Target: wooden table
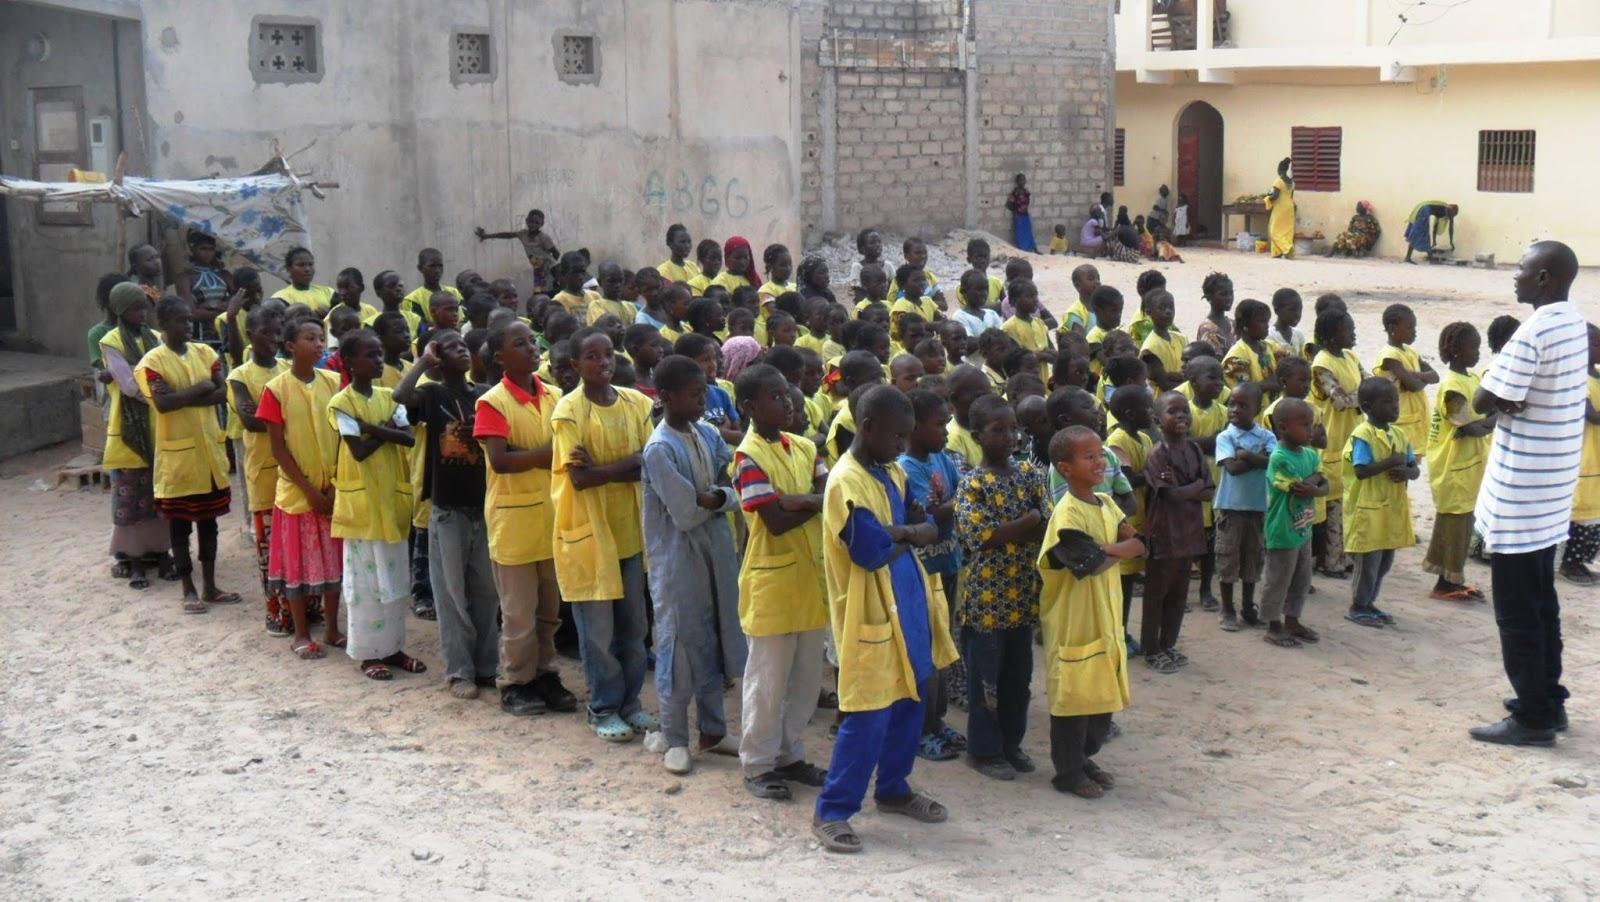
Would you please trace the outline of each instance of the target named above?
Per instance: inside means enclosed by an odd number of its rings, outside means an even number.
[[[1242,216],[1244,220],[1244,230],[1258,235],[1251,227],[1252,216],[1260,215],[1264,216],[1269,213],[1263,200],[1246,203],[1236,203],[1224,205],[1221,209],[1222,215],[1222,232],[1221,239],[1224,245],[1228,244],[1231,240],[1228,230],[1228,221],[1231,216]]]

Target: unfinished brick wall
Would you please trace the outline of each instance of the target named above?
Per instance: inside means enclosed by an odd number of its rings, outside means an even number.
[[[1111,117],[1112,59],[1109,42],[1109,0],[881,0],[802,0],[800,10],[803,106],[802,219],[808,244],[828,232],[852,232],[869,225],[932,234],[965,224],[1009,235],[1010,219],[1002,205],[1016,171],[1029,173],[1036,227],[1047,238],[1050,223],[1064,221],[1075,231],[1100,185],[1109,183],[1108,127]]]

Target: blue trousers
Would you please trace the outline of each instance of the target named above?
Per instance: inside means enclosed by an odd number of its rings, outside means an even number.
[[[645,578],[642,555],[638,554],[620,562],[625,597],[612,601],[584,601],[571,604],[571,609],[579,636],[581,665],[589,691],[588,709],[591,717],[596,718],[615,713],[625,718],[640,710],[639,696],[647,669],[645,642],[648,626],[645,602]]]
[[[923,701],[903,698],[885,709],[845,713],[840,724],[827,772],[827,778],[816,803],[816,817],[820,822],[846,821],[860,810],[874,772],[878,773],[874,797],[878,799],[898,799],[912,794],[907,780],[914,764],[923,721]]]

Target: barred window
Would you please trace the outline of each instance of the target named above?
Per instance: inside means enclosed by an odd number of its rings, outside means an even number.
[[[1125,177],[1125,129],[1116,127],[1114,139],[1113,186],[1120,187],[1124,185]]]
[[[1536,132],[1532,130],[1480,130],[1478,141],[1478,166],[1477,189],[1485,192],[1532,193],[1534,186]]]

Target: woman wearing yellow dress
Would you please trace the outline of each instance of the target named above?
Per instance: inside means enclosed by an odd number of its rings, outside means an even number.
[[[1294,180],[1291,174],[1292,158],[1283,158],[1278,165],[1278,174],[1271,191],[1265,198],[1265,204],[1270,212],[1268,230],[1272,257],[1292,257],[1295,226]]]

